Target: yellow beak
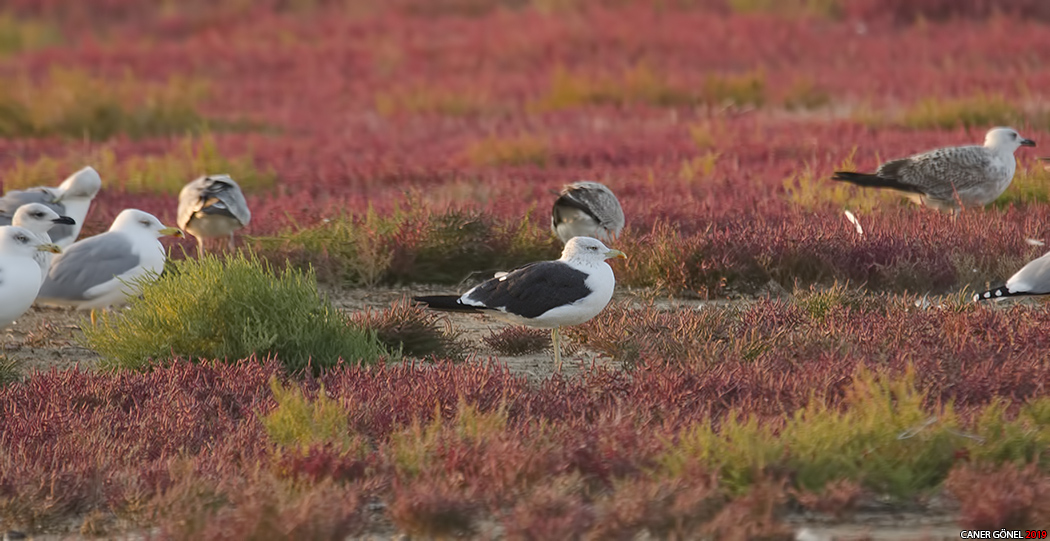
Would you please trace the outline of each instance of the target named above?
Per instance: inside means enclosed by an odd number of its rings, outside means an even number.
[[[610,249],[605,255],[606,259],[615,258],[623,259],[627,259],[627,255],[618,250]]]
[[[58,254],[63,253],[61,249],[58,245],[51,243],[45,243],[38,246],[36,250],[43,252],[49,252],[54,254]]]
[[[183,232],[179,228],[175,227],[166,227],[158,231],[163,235],[168,235],[176,237],[184,237]]]

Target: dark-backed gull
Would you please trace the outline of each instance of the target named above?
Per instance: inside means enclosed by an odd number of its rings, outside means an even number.
[[[228,237],[230,251],[234,249],[234,232],[244,227],[250,222],[251,214],[244,196],[238,184],[229,175],[207,175],[190,182],[180,191],[177,215],[177,225],[195,237],[198,243],[198,255],[202,255],[205,240],[215,238]]]
[[[617,238],[625,225],[625,217],[619,201],[610,189],[601,183],[589,181],[579,181],[563,187],[552,209],[551,229],[564,244],[574,237],[580,236],[597,238],[605,242],[611,242]]]
[[[60,216],[69,216],[76,223],[55,225],[49,232],[52,242],[62,248],[66,248],[77,240],[93,199],[101,189],[102,181],[97,171],[89,166],[77,171],[66,179],[57,187],[35,187],[24,190],[13,190],[6,193],[0,200],[0,225],[10,225],[14,214],[20,206],[31,203],[40,203],[47,206]]]
[[[887,162],[880,165],[874,174],[836,171],[831,179],[868,187],[887,188],[903,192],[913,201],[936,209],[957,211],[961,208],[984,206],[999,197],[1011,183],[1016,170],[1015,151],[1022,146],[1035,146],[1035,142],[1022,136],[1013,128],[995,128],[987,132],[983,146],[974,145],[942,148]]]
[[[438,310],[485,313],[506,322],[540,328],[551,328],[556,370],[561,371],[559,327],[584,323],[599,314],[607,305],[611,299],[615,285],[615,279],[612,269],[605,261],[611,258],[626,258],[622,252],[607,247],[599,240],[589,237],[574,237],[567,242],[559,260],[531,263],[486,281],[460,296],[450,295],[415,297],[416,301],[424,303],[430,308]]]

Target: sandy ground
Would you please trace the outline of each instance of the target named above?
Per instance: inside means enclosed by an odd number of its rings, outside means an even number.
[[[39,307],[35,306],[0,336],[0,353],[15,361],[23,374],[54,368],[63,369],[77,366],[94,370],[100,357],[93,351],[83,346],[81,325],[90,325],[87,312],[65,308]],[[550,376],[554,368],[552,350],[533,355],[513,356],[502,355],[485,343],[483,338],[507,328],[507,324],[483,316],[470,314],[447,314],[448,320],[469,349],[468,361],[493,359],[508,366],[511,370],[537,380]],[[448,288],[418,287],[419,288],[322,289],[337,308],[351,314],[367,310],[381,311],[402,300],[417,295],[455,293]],[[591,364],[612,366],[612,360],[591,351],[577,348],[563,334],[563,347],[564,373],[569,374],[578,372]],[[696,309],[710,303],[690,300],[653,299],[646,293],[618,292],[613,301],[633,300],[639,303],[650,300],[667,309]]]

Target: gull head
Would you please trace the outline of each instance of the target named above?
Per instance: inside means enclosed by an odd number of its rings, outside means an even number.
[[[0,254],[11,257],[32,257],[35,252],[40,251],[48,251],[54,253],[59,253],[60,249],[55,245],[50,243],[41,243],[38,237],[33,233],[27,229],[15,226],[4,226],[0,228]]]
[[[165,226],[160,220],[151,214],[137,209],[126,209],[117,215],[109,231],[120,231],[138,235],[149,235],[155,238],[159,238],[163,236],[171,236],[182,237],[182,232],[179,228]]]
[[[76,223],[72,218],[65,216],[60,216],[48,206],[38,203],[30,203],[19,207],[15,212],[12,218],[12,225],[27,229],[36,234],[43,234],[48,232],[54,225],[61,224],[72,225]]]
[[[102,185],[102,181],[100,176],[94,168],[87,166],[73,174],[60,184],[57,190],[59,194],[55,202],[66,200],[85,200],[89,201],[95,197],[100,190]]]
[[[1032,147],[1036,146],[1034,141],[1023,137],[1014,129],[1006,127],[993,128],[987,132],[984,144],[986,148],[994,149],[1012,153],[1022,146],[1027,146]]]
[[[563,250],[561,258],[564,261],[573,261],[591,264],[596,264],[612,258],[619,258],[626,259],[626,255],[619,250],[611,249],[604,245],[600,240],[590,237],[573,237],[566,244]]]

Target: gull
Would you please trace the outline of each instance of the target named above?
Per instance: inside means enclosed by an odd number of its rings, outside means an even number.
[[[75,220],[67,216],[60,216],[48,206],[40,203],[31,203],[19,207],[15,212],[12,219],[12,225],[26,229],[35,236],[39,244],[52,244],[48,231],[56,224],[75,225]],[[34,253],[33,257],[39,266],[42,281],[46,276],[54,254],[46,249]]]
[[[1005,285],[974,295],[973,300],[977,301],[1018,296],[1030,296],[1050,294],[1050,252],[1028,263],[1006,281]]]
[[[101,189],[102,181],[96,170],[89,165],[71,175],[57,187],[35,187],[24,190],[13,190],[6,193],[0,200],[0,226],[9,225],[18,207],[31,203],[40,203],[47,206],[60,216],[69,216],[76,223],[55,225],[49,232],[49,236],[56,245],[65,248],[75,242],[79,235],[93,199]]]
[[[244,196],[238,184],[229,175],[205,175],[189,183],[180,191],[177,215],[177,225],[195,237],[198,242],[198,256],[203,255],[203,246],[206,239],[228,236],[230,251],[234,249],[234,232],[250,223],[251,214]]]
[[[91,309],[91,323],[95,323],[95,310],[125,303],[129,297],[140,294],[141,285],[140,278],[158,274],[163,270],[166,254],[158,238],[166,235],[183,236],[178,228],[164,226],[155,216],[137,209],[124,209],[116,218],[107,232],[76,242],[53,260],[51,267],[38,295],[38,300],[43,304],[72,306],[81,309]]]
[[[559,260],[531,263],[490,279],[460,295],[446,295],[414,297],[415,301],[425,303],[429,308],[437,310],[483,313],[509,323],[551,329],[556,369],[561,370],[559,331],[561,327],[584,323],[599,314],[611,300],[616,279],[606,260],[612,258],[627,258],[622,252],[607,247],[600,240],[589,237],[575,237],[568,240]]]
[[[45,251],[52,253],[58,253],[62,250],[53,243],[41,243],[36,235],[27,229],[15,226],[0,226],[0,329],[5,328],[26,312],[32,304],[41,285],[41,271],[33,256],[38,252]]]
[[[551,229],[563,243],[576,236],[594,237],[607,243],[617,239],[625,224],[625,217],[619,201],[610,189],[601,183],[589,181],[579,181],[563,187],[552,209]]]
[[[884,163],[872,174],[853,172],[835,172],[832,179],[866,187],[887,188],[904,192],[913,202],[941,210],[957,211],[966,207],[984,206],[998,198],[1012,182],[1016,169],[1015,151],[1022,146],[1035,147],[1035,142],[1021,136],[1015,129],[999,127],[987,132],[983,146],[976,145],[941,148]]]

